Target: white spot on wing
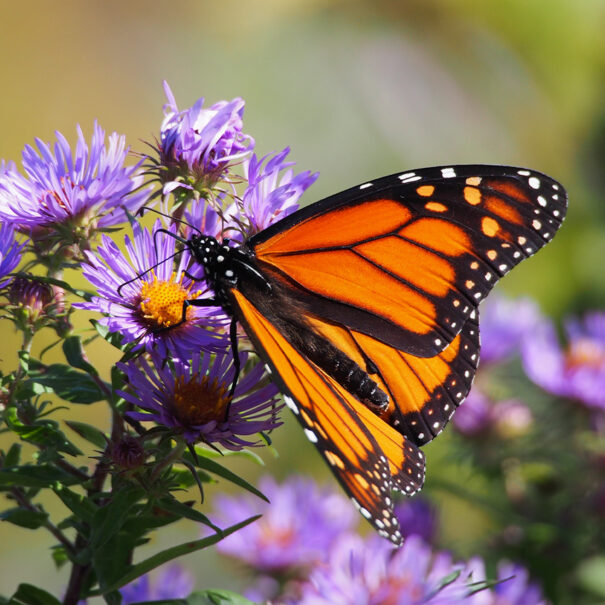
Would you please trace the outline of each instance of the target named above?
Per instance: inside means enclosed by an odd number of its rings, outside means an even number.
[[[359,189],[362,190],[373,186],[373,183],[371,182],[367,183],[366,183],[359,186]]]
[[[310,442],[316,444],[318,441],[317,435],[311,430],[305,427],[304,431],[305,435],[306,435]]]
[[[291,409],[294,414],[298,415],[299,411],[298,407],[294,401],[290,396],[286,395],[284,395],[284,400],[288,408]]]
[[[450,168],[445,168],[441,169],[442,174],[443,178],[451,178],[456,177],[456,174],[454,168],[448,167]]]

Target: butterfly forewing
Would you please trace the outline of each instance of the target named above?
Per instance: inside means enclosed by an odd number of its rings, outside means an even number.
[[[251,239],[250,244],[265,272],[289,284],[293,294],[310,310],[321,318],[342,324],[416,356],[433,357],[446,348],[461,330],[464,323],[500,277],[551,239],[563,220],[566,208],[566,193],[558,183],[539,173],[516,168],[480,166],[458,166],[426,169],[386,177],[339,194],[297,212]]]

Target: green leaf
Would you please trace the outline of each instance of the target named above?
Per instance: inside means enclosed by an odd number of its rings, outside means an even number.
[[[252,493],[267,502],[270,502],[265,495],[256,488],[245,480],[216,462],[204,456],[197,456],[197,460],[194,460],[193,456],[188,452],[184,452],[183,458],[198,468],[200,468],[225,479]]]
[[[29,584],[20,584],[10,600],[8,605],[61,605],[60,601],[55,598],[54,596],[42,589]]]
[[[21,527],[31,529],[36,529],[43,525],[48,520],[48,513],[41,511],[28,510],[18,507],[8,509],[0,513],[0,519]]]
[[[13,443],[6,454],[4,456],[3,467],[10,467],[17,466],[19,462],[22,446],[18,443]]]
[[[30,359],[29,366],[29,377],[28,384],[33,384],[38,386],[37,392],[53,392],[63,399],[73,403],[90,404],[107,398],[92,378],[87,374],[69,367],[62,364],[54,364],[47,366],[36,360]]]
[[[128,533],[120,532],[112,535],[110,539],[101,547],[93,551],[92,563],[100,589],[104,594],[106,602],[110,603],[115,602],[120,603],[116,599],[117,592],[115,586],[116,582],[130,566],[130,562],[136,543]]]
[[[166,511],[172,514],[198,522],[210,527],[217,532],[221,532],[220,528],[215,525],[204,515],[200,512],[170,496],[166,496],[157,502],[157,506]]]
[[[69,336],[63,343],[63,350],[66,358],[70,366],[80,369],[91,375],[98,376],[97,370],[85,359],[83,347],[79,336]]]
[[[117,492],[113,493],[110,503],[103,507],[98,509],[94,516],[92,521],[91,548],[98,549],[102,546],[121,529],[130,514],[133,512],[132,507],[144,496],[144,492],[139,488],[132,486],[127,486]]]
[[[11,407],[6,410],[5,417],[6,422],[10,429],[19,435],[23,440],[43,448],[50,449],[67,453],[73,456],[81,455],[83,453],[79,449],[66,438],[62,431],[57,428],[56,423],[48,420],[38,420],[31,424],[25,424],[19,419],[16,407]]]
[[[598,597],[605,598],[605,556],[594,556],[581,562],[576,572],[576,574],[579,584],[585,589]]]
[[[63,545],[59,544],[51,548],[52,552],[51,555],[57,569],[61,568],[61,567],[70,560],[65,549]]]
[[[97,321],[91,319],[90,322],[101,337],[113,346],[122,351],[126,351],[132,347],[132,343],[123,344],[123,335],[118,332],[110,332],[107,327],[101,324]]]
[[[255,605],[253,602],[238,594],[228,590],[224,590],[210,589],[211,590],[197,591],[191,594],[186,600],[187,605]]]
[[[53,465],[47,464],[41,465],[26,465],[10,468],[0,469],[0,487],[32,487],[36,488],[53,487],[60,485],[72,485],[79,482],[77,477],[62,470]]]
[[[70,511],[80,519],[87,523],[92,523],[94,515],[98,510],[98,506],[85,496],[77,493],[64,486],[56,486],[53,491],[61,500]]]
[[[167,549],[158,553],[131,567],[128,572],[121,577],[110,586],[100,591],[91,592],[88,596],[95,596],[118,589],[165,563],[179,557],[213,545],[227,536],[257,520],[262,515],[256,515],[245,520],[228,528],[224,529],[221,533],[217,533],[205,538],[181,544]]]
[[[79,435],[81,437],[85,439],[103,451],[108,443],[104,433],[100,429],[85,423],[74,421],[65,421],[66,425]]]
[[[195,449],[197,455],[205,458],[218,459],[223,459],[235,457],[246,459],[260,466],[264,467],[265,463],[259,454],[247,449],[233,451],[227,450],[218,452],[220,451],[197,445]]]

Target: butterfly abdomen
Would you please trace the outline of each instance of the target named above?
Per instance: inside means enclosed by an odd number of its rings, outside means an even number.
[[[310,331],[305,333],[298,348],[301,352],[333,378],[350,393],[372,410],[378,413],[384,411],[388,406],[389,400],[388,396],[361,367],[344,353],[335,347],[328,341]]]

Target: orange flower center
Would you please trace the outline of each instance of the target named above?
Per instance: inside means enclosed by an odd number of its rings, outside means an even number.
[[[179,420],[185,425],[195,425],[204,424],[214,420],[220,422],[225,420],[226,410],[231,398],[228,395],[228,386],[220,382],[215,378],[211,380],[206,375],[200,379],[198,374],[191,376],[179,376],[176,381],[175,392],[173,398],[174,411]]]
[[[599,343],[594,340],[587,338],[581,338],[570,343],[569,347],[566,354],[566,361],[568,366],[572,368],[580,366],[589,366],[595,369],[605,368],[605,348]]]
[[[184,288],[182,284],[183,275],[178,282],[174,281],[176,273],[172,273],[169,281],[161,281],[154,275],[153,281],[143,283],[140,294],[141,298],[140,307],[143,317],[160,328],[167,328],[181,322],[183,318],[183,306],[185,301],[194,299],[199,296],[199,292],[191,293],[189,288]],[[190,317],[191,308],[187,308],[186,319]]]

